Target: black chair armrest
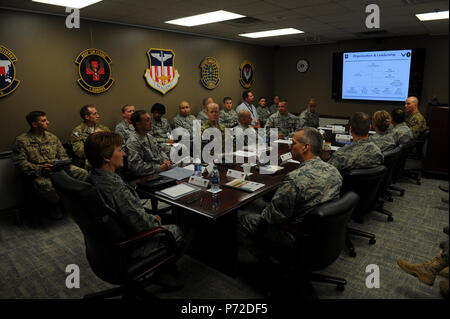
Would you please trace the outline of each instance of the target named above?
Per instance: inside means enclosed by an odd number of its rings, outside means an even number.
[[[295,236],[295,237],[299,239],[302,238],[306,238],[310,236],[311,234],[311,233],[302,229],[299,228],[301,227],[295,227],[295,225],[289,224],[280,224],[280,227],[284,229]]]
[[[162,227],[157,227],[137,234],[131,238],[128,239],[124,241],[116,243],[117,246],[122,249],[126,249],[129,247],[144,240],[152,237],[156,235],[161,233],[165,235],[171,248],[176,248],[176,241],[172,233],[168,230]]]

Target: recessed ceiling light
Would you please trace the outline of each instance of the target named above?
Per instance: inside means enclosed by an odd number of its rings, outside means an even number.
[[[36,2],[48,4],[62,6],[72,8],[80,9],[88,6],[101,1],[103,0],[33,0],[31,1]]]
[[[265,31],[251,33],[239,34],[239,36],[247,37],[252,38],[259,38],[277,36],[287,35],[294,34],[304,33],[303,31],[292,28],[284,28],[286,29],[281,29]]]
[[[428,13],[416,14],[416,16],[419,20],[424,21],[438,20],[445,19],[449,19],[449,11],[441,11],[439,12],[432,12]]]
[[[244,15],[237,14],[229,12],[222,10],[211,12],[209,13],[201,14],[183,18],[167,21],[164,22],[166,23],[180,25],[189,27],[194,26],[212,23],[218,22],[235,19],[245,17]]]

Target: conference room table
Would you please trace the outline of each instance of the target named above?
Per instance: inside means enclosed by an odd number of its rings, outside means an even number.
[[[139,188],[138,182],[154,177],[154,175],[135,180],[129,183],[137,187],[140,196],[163,202],[172,206],[172,212],[181,228],[188,230],[190,241],[187,253],[210,266],[230,276],[235,277],[237,273],[238,251],[238,228],[237,211],[244,206],[265,195],[275,191],[282,181],[285,175],[299,167],[298,163],[287,162],[279,164],[283,169],[273,174],[259,174],[257,167],[253,166],[251,171],[252,175],[248,176],[247,180],[264,184],[265,186],[253,192],[248,192],[227,187],[222,185],[234,179],[226,176],[227,170],[232,169],[242,171],[241,164],[217,164],[220,176],[221,191],[213,199],[213,194],[205,188],[177,199],[173,199],[151,192]],[[289,146],[285,144],[278,144],[278,156],[289,152]],[[179,183],[187,182],[187,178],[176,182]],[[206,169],[203,177],[207,178]]]

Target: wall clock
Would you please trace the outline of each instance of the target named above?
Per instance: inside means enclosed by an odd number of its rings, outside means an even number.
[[[309,62],[305,59],[300,59],[297,63],[297,69],[300,73],[304,73],[308,71],[310,65]]]

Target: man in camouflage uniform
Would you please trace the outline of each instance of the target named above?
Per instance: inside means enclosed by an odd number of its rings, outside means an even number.
[[[401,108],[396,108],[391,112],[392,120],[393,127],[391,131],[395,142],[397,146],[401,144],[406,144],[414,139],[413,133],[404,120],[405,120],[405,111]]]
[[[193,122],[196,118],[192,115],[190,113],[191,109],[189,103],[186,101],[182,101],[179,105],[179,114],[176,115],[173,119],[173,127],[174,129],[178,127],[184,128],[188,131],[190,135],[190,139],[192,140],[193,136]]]
[[[130,119],[136,108],[132,105],[128,105],[128,104],[122,107],[122,114],[123,120],[117,124],[115,128],[115,132],[121,135],[125,143],[131,133],[135,131]]]
[[[219,119],[219,123],[227,128],[231,128],[237,125],[238,123],[238,117],[237,112],[233,109],[232,108],[232,101],[231,97],[225,97],[223,101],[223,108],[220,112]]]
[[[273,98],[273,103],[269,108],[271,114],[274,114],[278,112],[278,104],[280,99],[279,95],[275,95]]]
[[[84,105],[80,110],[80,116],[83,120],[83,123],[74,128],[71,135],[71,142],[73,149],[75,155],[73,159],[74,164],[81,167],[88,167],[89,165],[85,157],[84,150],[84,143],[89,135],[94,132],[103,131],[110,131],[108,127],[98,124],[100,118],[99,114],[94,105]]]
[[[278,128],[278,138],[281,139],[292,137],[296,131],[300,129],[300,123],[299,118],[288,111],[288,101],[282,98],[278,104],[278,112],[270,116],[265,125],[266,130],[266,134],[269,135],[270,133],[270,128]]]
[[[152,120],[149,114],[143,110],[139,110],[134,113],[131,118],[132,123],[135,128],[135,132],[130,136],[126,143],[126,152],[128,156],[128,167],[132,175],[137,176],[144,176],[149,175],[170,169],[172,165],[167,155],[158,146],[154,138],[150,133],[152,126]]]
[[[257,111],[261,124],[262,127],[264,127],[268,119],[272,114],[268,107],[266,107],[266,98],[264,97],[260,97],[258,101]]]
[[[222,137],[222,150],[220,151],[224,152],[225,150],[225,126],[224,126],[218,122],[219,118],[219,106],[215,103],[211,103],[207,105],[206,109],[206,113],[208,117],[208,121],[204,124],[201,127],[201,133],[203,136],[203,132],[207,129],[210,128],[214,128],[219,129]],[[203,140],[202,138],[202,146],[204,146],[211,142],[211,140]],[[211,156],[213,151],[213,149],[212,148],[211,151]],[[218,154],[213,154],[216,155]]]
[[[303,127],[311,127],[318,128],[319,126],[319,117],[317,111],[316,112],[317,105],[314,99],[312,98],[311,98],[308,103],[306,110],[305,110],[301,113],[299,117],[300,121],[300,126]]]
[[[319,157],[322,150],[323,139],[319,131],[313,128],[304,128],[294,134],[291,150],[293,158],[301,162],[299,168],[287,174],[278,188],[271,201],[260,214],[254,213],[240,214],[239,220],[243,234],[243,240],[252,239],[248,243],[257,255],[264,256],[263,247],[258,247],[257,240],[261,236],[280,248],[291,247],[294,243],[294,239],[290,233],[276,225],[283,224],[289,224],[296,228],[303,220],[305,215],[309,213],[315,206],[331,201],[339,199],[342,177],[336,168],[329,164],[322,161]]]
[[[172,147],[164,143],[173,144],[174,142],[171,137],[171,127],[167,119],[161,117],[165,114],[166,110],[164,105],[159,103],[155,103],[151,108],[152,118],[152,129],[150,133],[158,144],[158,146],[162,148],[165,153],[169,155]]]
[[[421,135],[426,129],[426,121],[422,115],[418,110],[418,99],[413,96],[406,98],[405,105],[405,110],[408,116],[406,120],[407,125],[410,127],[414,137],[414,139],[418,139]]]
[[[202,100],[202,110],[198,113],[197,118],[199,120],[200,120],[202,125],[208,121],[208,117],[206,113],[206,106],[211,103],[213,103],[213,99],[211,97],[207,97]]]
[[[17,169],[25,175],[32,183],[34,188],[39,196],[55,206],[59,203],[59,197],[54,188],[50,179],[55,161],[60,160],[68,160],[68,157],[63,146],[58,138],[47,130],[50,123],[47,118],[45,113],[40,111],[34,111],[25,116],[30,126],[30,130],[16,137],[12,153],[12,160]],[[82,180],[86,178],[88,172],[83,169],[73,166],[69,166],[67,170],[72,177]],[[54,213],[53,217],[58,218],[63,215],[54,209],[48,212]]]
[[[372,142],[369,141],[368,134],[370,127],[370,118],[366,113],[360,112],[356,112],[351,118],[349,122],[349,129],[353,139],[353,144],[343,146],[333,154],[328,162],[330,164],[336,167],[342,174],[354,169],[365,168],[372,168],[383,164],[384,160],[384,157],[379,147]]]

